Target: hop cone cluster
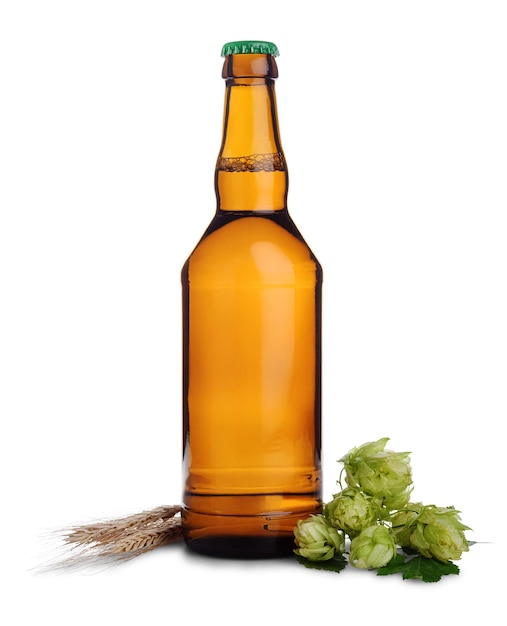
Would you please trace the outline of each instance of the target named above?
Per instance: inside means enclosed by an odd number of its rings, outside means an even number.
[[[349,563],[355,567],[365,569],[376,569],[388,564],[396,555],[398,548],[416,553],[443,562],[460,559],[463,552],[468,550],[468,543],[463,532],[470,529],[462,523],[458,511],[451,507],[447,508],[410,502],[410,496],[413,489],[409,452],[400,453],[384,449],[389,438],[383,438],[352,449],[339,460],[344,466],[346,486],[324,505],[322,514],[300,521],[294,531],[296,548],[294,553],[311,561],[324,561],[345,554],[345,538],[350,539]]]

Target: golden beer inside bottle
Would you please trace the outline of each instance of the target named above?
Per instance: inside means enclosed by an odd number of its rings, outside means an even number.
[[[232,222],[214,232],[200,244],[189,264],[189,356],[188,409],[190,421],[188,471],[186,490],[187,507],[199,515],[284,516],[317,510],[320,479],[316,466],[315,400],[316,266],[306,246],[283,228],[266,218],[246,217]],[[261,530],[267,521],[258,519],[254,524]],[[276,529],[278,522],[271,520]]]

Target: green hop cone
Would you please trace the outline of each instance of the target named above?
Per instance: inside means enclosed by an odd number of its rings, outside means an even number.
[[[423,506],[421,503],[414,503],[408,502],[405,508],[397,511],[389,518],[392,525],[392,531],[396,542],[400,547],[405,548],[414,549],[414,548],[411,542],[411,535],[415,527],[415,521]]]
[[[409,547],[418,551],[424,556],[429,558],[433,557],[442,562],[460,559],[463,552],[469,551],[469,546],[463,531],[471,529],[461,522],[459,511],[451,507],[438,507],[434,505],[423,506],[419,503],[406,505],[407,511],[401,511],[392,517],[393,527],[403,523],[395,532],[396,537],[402,547]]]
[[[374,498],[378,498],[387,509],[392,510],[402,508],[408,503],[411,491],[412,475],[409,456],[409,452],[398,453],[384,449],[389,438],[384,438],[374,442],[368,443],[353,449],[340,459],[344,466],[347,482],[349,486],[363,491]]]
[[[375,524],[361,531],[361,533],[351,541],[350,548],[349,563],[355,567],[365,569],[378,568],[382,567],[391,561],[396,554],[396,547],[394,539],[390,530],[387,526]]]
[[[336,555],[342,554],[345,548],[345,538],[343,532],[327,524],[326,520],[321,513],[299,521],[294,529],[295,542],[297,547],[294,552],[298,555],[312,561],[323,561],[331,559]]]
[[[334,496],[333,500],[325,505],[324,514],[331,525],[342,530],[352,538],[357,535],[364,529],[374,524],[380,516],[380,502],[371,496],[353,488],[347,488]]]

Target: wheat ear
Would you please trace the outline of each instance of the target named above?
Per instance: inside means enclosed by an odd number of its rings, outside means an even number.
[[[45,569],[65,568],[127,560],[133,558],[156,548],[178,542],[183,539],[179,504],[159,507],[124,517],[71,526],[56,533],[60,538],[64,555]]]

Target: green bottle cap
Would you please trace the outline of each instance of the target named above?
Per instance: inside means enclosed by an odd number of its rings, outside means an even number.
[[[233,54],[266,54],[274,56],[279,56],[279,52],[277,47],[274,43],[263,41],[248,40],[244,41],[236,41],[227,43],[223,46],[221,54],[224,57]]]

